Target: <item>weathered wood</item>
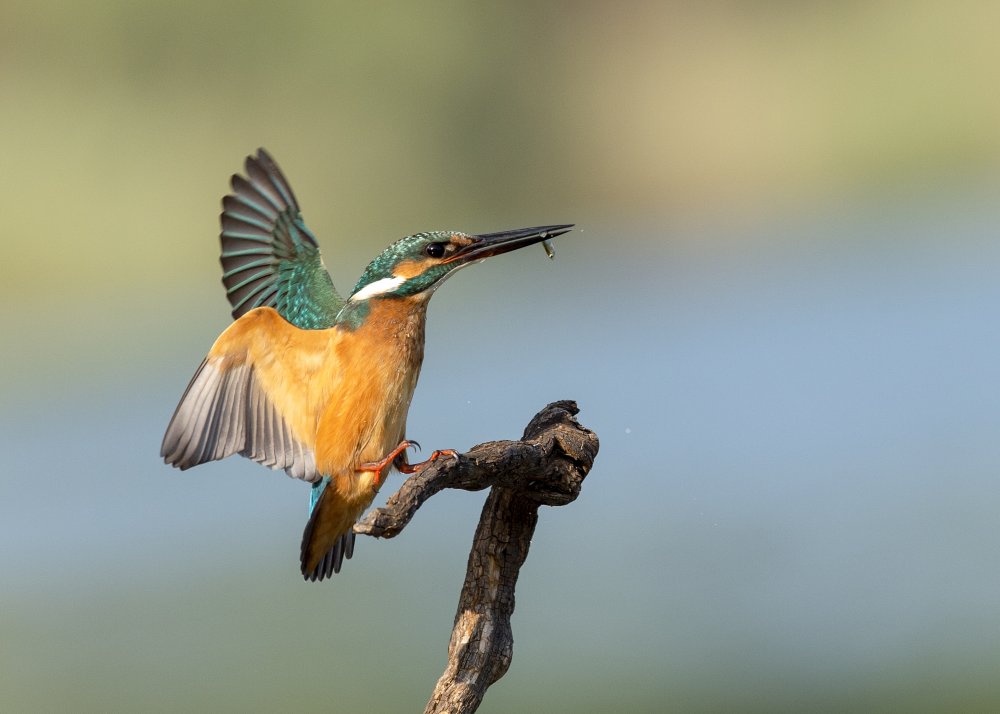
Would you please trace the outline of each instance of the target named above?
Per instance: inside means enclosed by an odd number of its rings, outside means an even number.
[[[476,711],[488,687],[504,675],[512,662],[513,639],[510,620],[514,607],[514,592],[519,570],[527,556],[540,505],[563,505],[574,501],[599,449],[597,436],[574,419],[579,410],[572,400],[550,403],[529,422],[520,441],[500,441],[481,444],[455,459],[445,458],[407,479],[383,508],[374,509],[354,527],[357,533],[388,538],[399,534],[425,500],[446,487],[477,491],[491,487],[475,534],[449,646],[449,662],[426,707],[425,714],[463,714]]]

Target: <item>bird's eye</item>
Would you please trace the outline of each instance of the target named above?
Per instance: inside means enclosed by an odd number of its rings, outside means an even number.
[[[427,244],[425,252],[430,258],[439,258],[443,256],[445,252],[445,244],[438,242]]]

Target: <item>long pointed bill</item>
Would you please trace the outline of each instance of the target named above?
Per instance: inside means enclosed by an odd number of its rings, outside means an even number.
[[[471,243],[457,251],[443,262],[448,263],[457,261],[468,262],[480,260],[548,240],[568,232],[572,229],[573,224],[547,226],[518,229],[494,233],[471,236]]]

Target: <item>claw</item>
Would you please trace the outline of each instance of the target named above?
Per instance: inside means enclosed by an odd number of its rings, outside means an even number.
[[[409,440],[403,440],[398,446],[381,460],[374,462],[366,462],[355,467],[355,471],[359,472],[364,471],[369,471],[375,474],[373,489],[376,491],[381,482],[381,472],[388,466],[407,448],[416,443]]]
[[[458,458],[458,453],[453,449],[447,449],[443,450],[435,450],[427,460],[412,465],[407,463],[397,464],[397,468],[401,473],[408,474],[412,474],[425,468],[434,462],[440,457],[445,456],[456,459]]]

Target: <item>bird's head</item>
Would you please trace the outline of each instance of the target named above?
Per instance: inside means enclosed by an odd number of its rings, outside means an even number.
[[[350,297],[352,303],[373,298],[408,297],[423,294],[428,296],[448,277],[461,268],[484,259],[543,241],[564,234],[573,227],[569,224],[520,229],[480,235],[471,235],[455,231],[436,231],[420,233],[402,238],[388,247],[371,262],[359,280]]]

